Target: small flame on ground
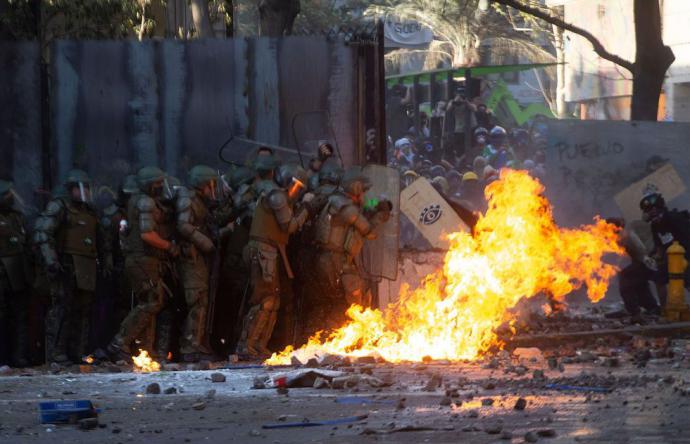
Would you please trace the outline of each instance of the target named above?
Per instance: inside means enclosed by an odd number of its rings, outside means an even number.
[[[160,364],[152,359],[147,351],[139,348],[139,356],[132,356],[132,359],[135,366],[135,370],[141,372],[155,372],[160,370]]]
[[[93,356],[89,355],[87,356],[82,358],[83,362],[87,364],[92,364],[94,363],[94,359]]]
[[[593,224],[573,229],[558,228],[553,219],[551,206],[543,195],[544,186],[525,172],[503,169],[499,180],[488,185],[485,192],[489,203],[487,212],[477,223],[474,236],[464,232],[452,233],[443,268],[427,276],[416,290],[403,288],[398,302],[390,305],[385,311],[353,305],[347,310],[348,322],[323,339],[317,334],[299,349],[288,348],[266,360],[267,365],[289,365],[293,356],[305,363],[310,358],[331,354],[353,356],[379,356],[391,362],[421,361],[426,357],[455,361],[476,359],[489,350],[499,348],[503,345],[496,333],[497,328],[507,322],[510,328],[515,317],[511,310],[523,299],[545,294],[558,303],[574,290],[585,287],[590,300],[596,302],[604,297],[610,280],[617,272],[616,267],[603,261],[604,255],[625,253],[618,243],[618,228],[597,218]]]

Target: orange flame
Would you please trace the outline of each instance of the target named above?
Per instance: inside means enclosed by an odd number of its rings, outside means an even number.
[[[617,228],[597,218],[593,224],[574,229],[561,228],[555,225],[550,204],[543,195],[544,187],[524,171],[502,170],[500,180],[492,183],[485,189],[490,209],[479,219],[473,238],[469,233],[459,232],[450,235],[450,248],[446,255],[443,269],[427,276],[416,291],[403,288],[398,302],[389,306],[385,312],[353,305],[346,312],[350,320],[324,340],[317,334],[298,350],[289,347],[265,361],[270,365],[289,364],[292,355],[304,363],[311,357],[333,354],[354,356],[377,355],[391,362],[420,361],[426,357],[456,361],[476,359],[492,347],[502,346],[494,330],[504,322],[514,320],[509,310],[521,300],[546,292],[559,302],[573,290],[586,286],[588,296],[594,303],[604,297],[610,279],[618,272],[615,266],[603,262],[603,255],[624,253],[618,242]]]
[[[132,359],[135,366],[135,371],[144,372],[156,372],[160,370],[160,364],[152,359],[147,351],[139,348],[139,356],[132,356]]]

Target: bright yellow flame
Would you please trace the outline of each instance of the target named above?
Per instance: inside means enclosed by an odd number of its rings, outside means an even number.
[[[84,356],[83,361],[87,364],[92,364],[94,363],[94,359],[93,356],[89,355],[85,357]]]
[[[152,359],[147,351],[139,348],[139,356],[132,356],[132,359],[135,366],[135,370],[141,372],[155,372],[160,370],[160,364]]]
[[[618,242],[617,228],[597,218],[593,224],[574,229],[561,228],[555,225],[550,205],[543,195],[544,187],[524,171],[503,170],[499,181],[492,182],[485,191],[490,204],[485,216],[479,218],[474,237],[464,231],[449,235],[450,243],[443,269],[427,276],[416,291],[403,288],[398,302],[390,305],[385,312],[353,305],[347,311],[349,321],[323,341],[316,335],[297,351],[289,347],[265,361],[270,365],[289,364],[292,355],[305,362],[311,357],[333,354],[355,356],[378,355],[390,362],[421,361],[425,357],[457,361],[475,359],[491,348],[502,346],[494,330],[503,323],[513,320],[510,310],[522,299],[544,293],[561,302],[573,290],[586,286],[589,298],[595,303],[604,297],[610,279],[618,272],[614,266],[603,262],[602,257],[607,253],[624,254]]]

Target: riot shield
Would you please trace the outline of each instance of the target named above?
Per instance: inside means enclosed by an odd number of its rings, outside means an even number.
[[[400,197],[400,178],[397,170],[381,165],[370,164],[364,167],[363,172],[371,181],[372,186],[365,195],[365,202],[375,202],[384,199],[390,200],[393,205],[390,219],[384,224],[378,226],[376,230],[377,236],[375,240],[365,242],[362,257],[363,266],[372,278],[383,278],[396,281],[398,270],[399,223]]]
[[[404,189],[400,195],[400,210],[414,225],[430,243],[434,248],[446,249],[450,246],[446,235],[459,231],[471,232],[469,227],[462,220],[451,206],[424,177],[420,177]]]
[[[334,155],[338,160],[341,166],[343,165],[342,158],[333,129],[329,112],[325,110],[317,110],[297,114],[293,117],[292,126],[294,141],[298,151],[301,164],[306,169],[310,160],[316,157],[319,146],[323,143],[329,143],[335,150]]]

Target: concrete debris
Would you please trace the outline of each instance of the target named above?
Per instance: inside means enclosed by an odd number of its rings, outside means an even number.
[[[441,386],[443,382],[443,378],[440,374],[434,373],[429,380],[422,390],[424,391],[431,392],[435,391]]]
[[[533,371],[532,378],[535,380],[543,380],[545,379],[545,375],[543,370],[539,369]]]
[[[469,418],[477,418],[479,417],[479,413],[478,410],[474,409],[468,411],[467,416]]]
[[[206,403],[202,401],[199,401],[192,404],[192,408],[195,410],[204,410],[206,407]]]
[[[495,402],[493,398],[485,398],[481,400],[482,406],[492,406],[494,403]]]
[[[310,368],[317,368],[320,366],[318,360],[315,358],[311,358],[306,362],[305,367]]]
[[[349,376],[337,377],[332,379],[332,388],[335,389],[354,388],[359,384],[360,380],[360,376],[356,375]]]
[[[291,365],[295,367],[300,367],[304,364],[295,356],[292,356],[291,359]]]
[[[146,390],[146,394],[156,394],[156,395],[161,393],[161,388],[159,384],[157,383],[151,383],[147,385]]]
[[[12,374],[12,370],[9,366],[5,365],[1,365],[3,366],[0,366],[0,375],[5,376]]]
[[[544,357],[542,352],[539,348],[535,347],[517,347],[513,352],[513,356],[520,362],[539,363],[544,361]]]
[[[321,378],[327,381],[333,381],[335,378],[344,377],[348,374],[346,372],[322,369],[303,368],[279,374],[273,377],[273,381],[284,379],[284,385],[289,388],[310,387],[308,388],[314,387],[314,384],[317,378]],[[254,383],[254,388],[263,388],[272,387],[275,383],[267,383],[272,379],[267,376],[263,380],[255,378]]]
[[[512,440],[513,436],[513,434],[512,432],[507,430],[503,430],[500,438],[503,440]]]
[[[452,403],[451,397],[445,396],[441,399],[440,404],[442,406],[450,406]]]
[[[226,382],[226,377],[224,374],[220,373],[212,373],[211,376],[211,381],[214,383],[221,383]]]
[[[254,377],[253,382],[252,388],[255,389],[267,389],[266,384],[269,382],[270,378],[266,375],[262,376],[260,376]]]
[[[536,433],[532,431],[528,431],[524,436],[524,441],[528,443],[536,443],[539,439]]]
[[[177,388],[175,387],[168,387],[170,388],[166,388],[163,392],[164,394],[169,395],[173,394],[177,394]]]
[[[330,388],[330,384],[328,380],[324,378],[320,377],[317,377],[314,382],[313,387],[313,388],[317,389],[321,389]]]
[[[556,436],[556,431],[553,429],[550,428],[546,429],[541,429],[536,432],[539,437],[551,438]]]
[[[491,434],[493,435],[501,433],[503,429],[503,425],[500,423],[491,423],[484,426],[484,430],[487,434]]]
[[[518,410],[521,411],[525,409],[527,405],[527,401],[523,398],[518,398],[515,403],[514,408],[514,410]]]
[[[83,430],[92,430],[97,428],[99,424],[98,419],[99,418],[85,418],[78,421],[79,428]]]

